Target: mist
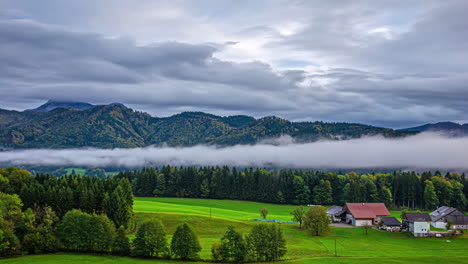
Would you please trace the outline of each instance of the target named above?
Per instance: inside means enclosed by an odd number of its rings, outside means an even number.
[[[436,134],[425,133],[398,139],[392,139],[380,137],[367,137],[358,139],[337,141],[325,140],[312,143],[297,143],[288,136],[261,142],[255,145],[238,145],[230,147],[221,147],[200,145],[191,147],[159,147],[151,146],[142,148],[124,149],[100,149],[92,148],[70,149],[39,149],[11,150],[0,152],[0,163],[15,166],[27,165],[34,166],[109,167],[134,168],[149,166],[169,165],[176,166],[220,166],[224,165],[240,167],[265,167],[305,169],[309,168],[318,169],[322,168],[333,169],[347,168],[364,169],[376,168],[395,169],[419,169],[464,170],[468,169],[468,137],[455,138]]]

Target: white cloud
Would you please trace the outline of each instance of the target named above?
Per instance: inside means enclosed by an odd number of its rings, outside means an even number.
[[[231,147],[219,148],[212,146],[201,146],[174,148],[168,147],[151,147],[128,149],[74,149],[56,150],[42,149],[5,151],[0,153],[0,163],[13,165],[59,166],[131,167],[155,166],[160,165],[187,166],[206,166],[225,165],[241,167],[265,167],[335,169],[370,169],[374,168],[391,169],[397,169],[468,170],[468,137],[460,138],[451,138],[435,134],[420,134],[415,136],[398,139],[386,139],[379,137],[373,137],[342,141],[322,141],[305,144],[296,144],[290,139],[284,137],[276,140],[271,140],[255,145],[239,145]]]

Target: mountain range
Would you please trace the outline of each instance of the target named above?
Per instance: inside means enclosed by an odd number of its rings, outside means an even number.
[[[0,146],[7,148],[70,148],[75,147],[122,148],[142,147],[150,145],[189,146],[201,144],[224,146],[240,144],[254,144],[263,140],[288,135],[300,142],[311,142],[323,139],[341,140],[376,135],[382,135],[386,137],[401,137],[432,129],[425,126],[398,130],[353,123],[293,122],[272,116],[257,119],[250,116],[240,115],[224,117],[200,112],[185,112],[168,117],[158,118],[142,112],[136,111],[118,103],[107,105],[95,105],[79,102],[50,101],[37,108],[21,112],[17,111],[0,109]],[[466,129],[467,125],[460,126]]]

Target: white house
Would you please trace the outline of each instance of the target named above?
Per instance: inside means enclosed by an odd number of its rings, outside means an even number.
[[[427,213],[405,213],[403,216],[403,227],[408,228],[409,231],[416,237],[422,237],[429,236],[430,232],[430,227],[431,219],[429,214]]]

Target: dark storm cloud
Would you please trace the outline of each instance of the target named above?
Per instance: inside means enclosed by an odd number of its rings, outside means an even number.
[[[114,1],[112,7],[96,1],[56,1],[44,3],[8,0],[0,3],[0,108],[30,108],[50,98],[81,100],[96,103],[122,102],[159,116],[185,110],[201,110],[222,114],[277,115],[289,119],[361,122],[396,127],[446,120],[466,120],[468,92],[468,50],[464,47],[468,40],[465,12],[468,8],[467,1],[374,1],[368,0],[346,1],[239,1],[234,4],[217,1],[140,1],[136,3],[123,0]]]

